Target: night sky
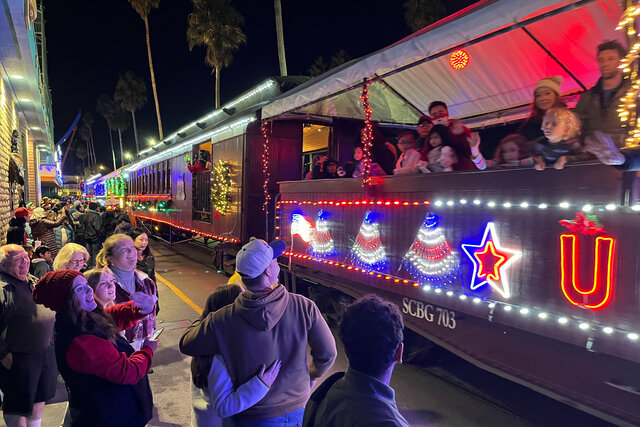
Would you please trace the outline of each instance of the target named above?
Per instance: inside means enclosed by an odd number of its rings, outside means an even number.
[[[143,21],[126,0],[91,1],[81,0],[44,0],[48,57],[49,82],[53,99],[54,130],[56,142],[69,128],[79,109],[93,113],[95,117],[93,133],[99,163],[112,167],[106,122],[95,110],[97,97],[103,93],[113,97],[118,74],[130,70],[147,81],[148,103],[136,114],[141,149],[147,146],[147,138],[157,138],[157,125],[148,65]],[[404,19],[403,0],[326,0],[321,2],[282,0],[285,44],[289,75],[305,75],[316,57],[323,56],[326,62],[337,50],[344,49],[354,58],[376,51],[410,34]],[[186,37],[187,18],[192,8],[191,0],[161,0],[159,9],[152,10],[149,18],[153,59],[164,132],[165,136],[214,108],[214,76],[204,62],[204,48],[196,48],[189,53]],[[221,73],[221,105],[270,76],[279,75],[273,2],[269,0],[234,0],[233,4],[245,18],[244,30],[249,42],[235,54],[233,63]],[[446,0],[447,13],[452,13],[470,4],[472,0]],[[133,132],[130,128],[122,135],[126,150],[132,151],[135,146]],[[65,166],[65,173],[73,174],[78,161],[73,155]],[[114,145],[118,145],[115,132]]]

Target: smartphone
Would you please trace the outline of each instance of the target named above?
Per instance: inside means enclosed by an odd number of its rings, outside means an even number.
[[[153,334],[150,339],[153,340],[157,340],[158,338],[164,330],[166,328],[162,327],[158,329],[153,333]]]

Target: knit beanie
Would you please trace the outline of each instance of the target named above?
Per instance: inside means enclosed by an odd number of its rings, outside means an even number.
[[[554,91],[557,95],[561,95],[560,87],[563,81],[562,77],[558,75],[550,77],[547,77],[539,81],[534,88],[534,92],[540,87],[546,87]]]
[[[41,304],[50,309],[57,312],[61,310],[64,306],[68,297],[72,284],[76,277],[83,273],[73,270],[60,270],[45,274],[38,282],[35,286],[33,293],[33,299],[36,304]]]
[[[21,207],[17,209],[16,210],[14,214],[16,218],[23,218],[29,215],[30,212],[25,207]]]

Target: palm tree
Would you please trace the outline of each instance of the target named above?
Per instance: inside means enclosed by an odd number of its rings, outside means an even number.
[[[85,159],[87,159],[88,155],[87,149],[85,145],[78,145],[76,148],[75,153],[76,157],[78,157],[82,162],[82,167],[83,173],[85,170]]]
[[[113,120],[113,126],[118,132],[120,147],[120,154],[121,166],[125,165],[124,164],[124,154],[122,137],[122,133],[129,128],[130,122],[130,118],[128,112],[122,108],[121,108],[119,104],[115,103],[115,106]]]
[[[433,23],[446,16],[446,11],[442,0],[406,0],[403,5],[405,12],[405,22],[413,32],[417,31]]]
[[[159,0],[128,0],[131,5],[144,21],[146,34],[146,41],[152,88],[155,103],[159,135],[160,141],[164,138],[158,97],[154,70],[151,51],[149,25],[148,16],[151,10],[159,7]]]
[[[114,127],[113,121],[115,113],[116,106],[115,102],[108,96],[103,94],[98,97],[96,110],[104,117],[107,122],[109,133],[112,156],[113,164],[113,170],[117,170],[116,164],[115,153],[113,144],[112,131]]]
[[[281,76],[287,76],[287,69],[285,51],[283,30],[282,13],[281,0],[274,0],[274,6],[276,26],[277,41],[278,55],[280,71]]]
[[[337,52],[330,58],[329,63],[325,62],[324,57],[317,57],[312,64],[308,70],[309,76],[314,77],[322,74],[333,68],[343,64],[351,60],[352,58],[345,49],[341,49]]]
[[[92,130],[93,125],[95,121],[94,116],[90,113],[86,112],[82,114],[81,122],[81,126],[79,130],[80,137],[87,143],[87,147],[88,153],[90,159],[90,163],[93,162],[93,164],[97,163],[95,152],[95,147],[93,139]]]
[[[140,150],[136,121],[135,111],[141,108],[147,101],[146,88],[144,80],[136,75],[131,71],[127,71],[124,75],[120,75],[115,89],[114,100],[120,103],[121,107],[125,110],[131,112],[136,148],[136,157]]]
[[[190,51],[196,46],[206,46],[205,63],[211,67],[216,76],[215,85],[215,109],[220,107],[220,73],[222,69],[228,67],[233,59],[233,53],[246,43],[247,38],[241,27],[245,18],[230,4],[230,0],[193,0],[193,10],[188,19],[187,37]]]

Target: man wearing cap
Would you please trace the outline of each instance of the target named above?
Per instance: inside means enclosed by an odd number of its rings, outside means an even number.
[[[26,226],[28,222],[30,212],[24,207],[19,207],[14,213],[14,218],[11,219],[9,223],[9,230],[7,231],[6,244],[12,244],[23,245],[28,243],[27,239]]]
[[[4,420],[8,426],[39,426],[45,401],[55,397],[57,372],[53,342],[53,330],[55,319],[55,313],[48,309],[33,302],[32,293],[36,279],[29,274],[29,258],[24,249],[17,245],[4,245],[0,249],[0,388],[4,394],[2,405]]]
[[[601,76],[595,86],[582,94],[574,110],[582,120],[582,134],[586,135],[598,130],[610,135],[618,149],[624,146],[628,128],[622,126],[617,111],[620,102],[620,98],[624,96],[631,86],[631,80],[623,78],[623,71],[619,68],[620,60],[626,56],[626,50],[618,41],[612,40],[600,44],[597,49],[597,59]]]
[[[285,243],[277,240],[268,245],[264,240],[255,239],[244,245],[236,257],[236,268],[247,290],[238,297],[233,304],[196,321],[187,330],[181,339],[180,346],[182,353],[193,356],[221,354],[229,368],[229,372],[236,387],[255,374],[262,364],[269,366],[276,360],[282,360],[282,367],[278,377],[265,398],[233,419],[236,426],[293,425],[301,423],[305,405],[315,380],[328,371],[336,357],[335,341],[316,304],[301,295],[290,293],[278,283],[279,267],[276,260],[285,250]],[[311,367],[307,365],[307,345],[309,345],[312,360]]]

